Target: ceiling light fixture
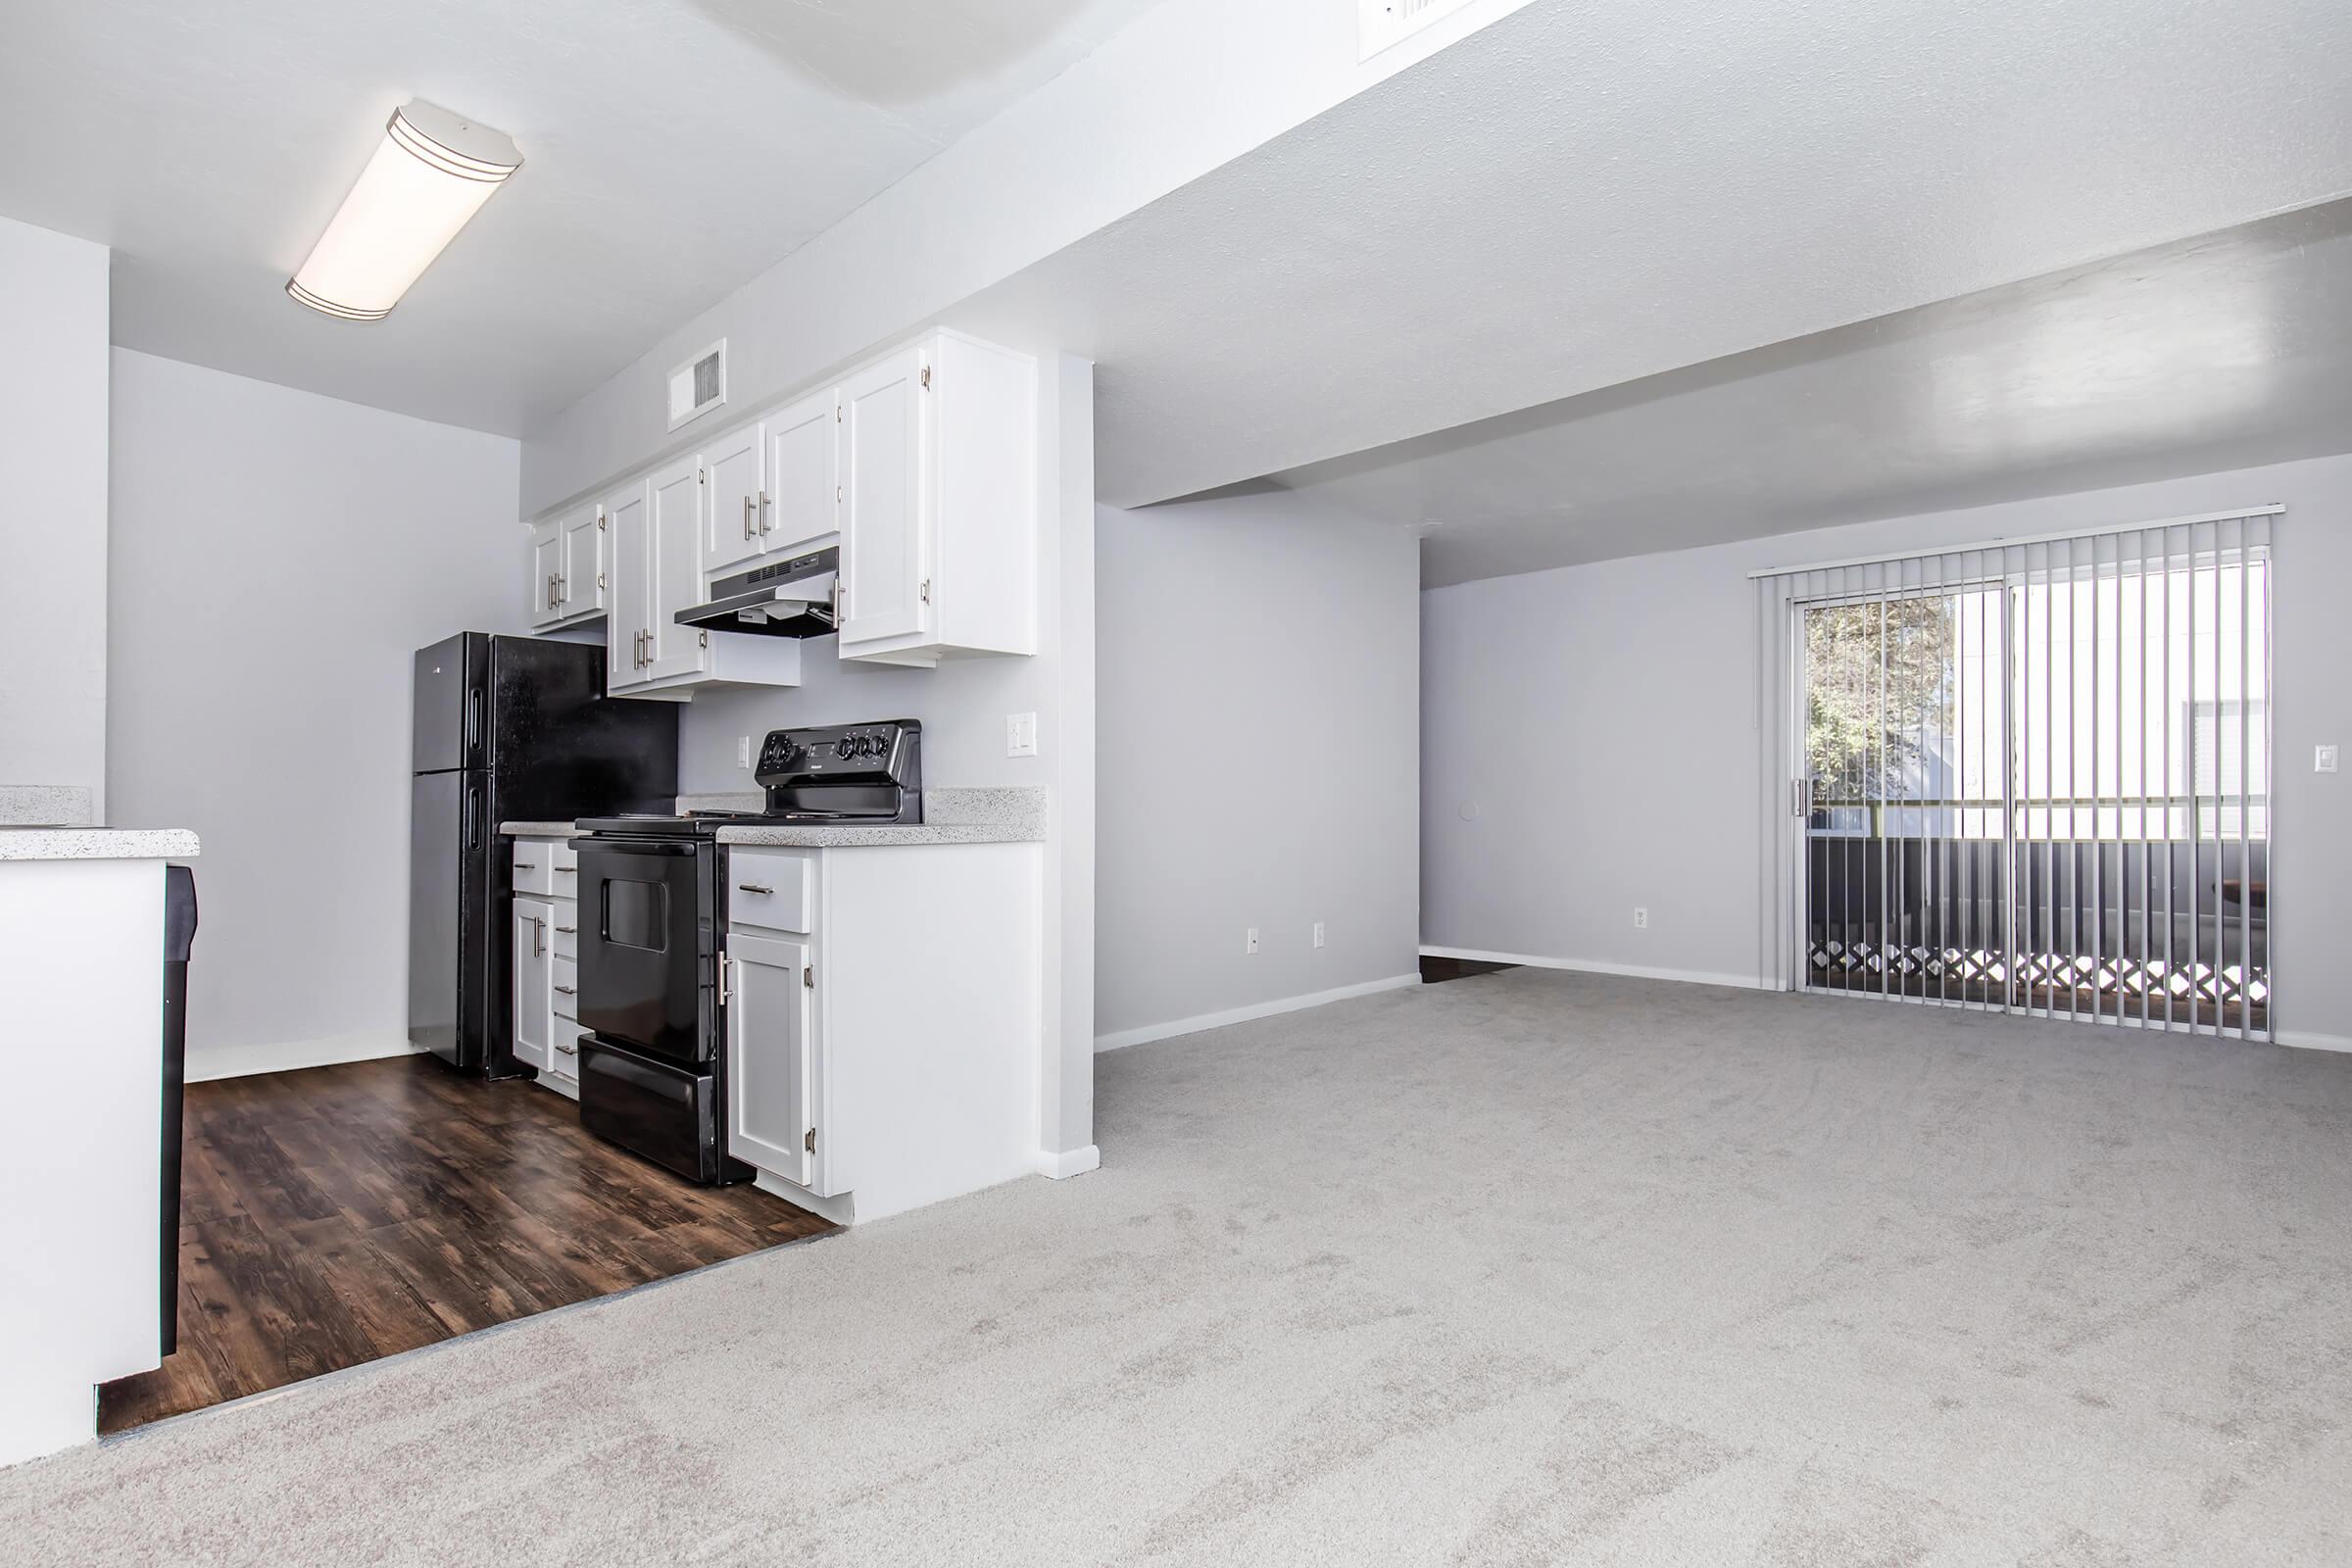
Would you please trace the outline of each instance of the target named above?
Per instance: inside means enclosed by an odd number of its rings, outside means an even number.
[[[295,300],[322,313],[351,320],[381,319],[522,160],[508,136],[420,100],[393,112],[380,144],[309,256],[285,288]]]

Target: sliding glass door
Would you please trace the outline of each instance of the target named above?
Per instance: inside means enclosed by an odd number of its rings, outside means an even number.
[[[1809,989],[2116,1022],[2266,1036],[2269,1031],[2269,518],[2251,515],[1791,573],[1782,596],[1791,614],[1793,810],[1801,819],[1792,883],[1795,981]]]

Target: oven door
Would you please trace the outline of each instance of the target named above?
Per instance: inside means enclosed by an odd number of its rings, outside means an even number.
[[[674,1061],[696,1063],[710,1060],[712,1032],[705,1026],[713,1000],[706,995],[704,953],[714,946],[710,860],[716,846],[695,843],[577,839],[579,894],[578,1024],[605,1042]]]

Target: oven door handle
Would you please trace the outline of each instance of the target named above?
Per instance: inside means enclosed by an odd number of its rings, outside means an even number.
[[[575,842],[582,856],[622,856],[691,858],[698,852],[694,842],[634,842],[590,840]]]

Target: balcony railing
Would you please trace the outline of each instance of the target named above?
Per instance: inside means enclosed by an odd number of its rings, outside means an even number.
[[[1815,826],[1807,842],[1807,980],[1814,987],[2011,1006],[2077,1016],[2255,1030],[2266,1028],[2269,995],[2267,892],[2269,844],[2259,832],[2165,837],[2116,834],[2000,837],[2003,802],[1934,798],[1915,802],[1815,801],[1815,808],[1875,808],[1869,833]],[[1886,814],[1922,810],[1989,813],[1992,830],[1981,835],[1911,830]],[[2120,804],[2195,821],[2186,797],[2125,798]],[[2020,813],[2092,808],[2094,801],[2064,798],[2008,803]],[[2112,812],[2119,801],[2109,795],[2094,804]],[[2250,815],[2267,821],[2260,796]]]

